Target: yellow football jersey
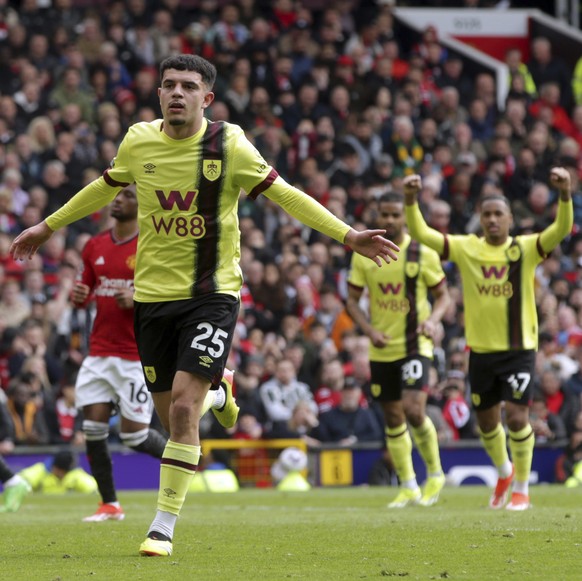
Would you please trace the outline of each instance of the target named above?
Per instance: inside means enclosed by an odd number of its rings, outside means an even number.
[[[418,336],[416,332],[419,323],[427,319],[430,315],[429,290],[441,284],[445,277],[437,252],[429,248],[412,242],[410,237],[407,233],[400,247],[399,260],[379,268],[371,261],[357,254],[353,255],[347,283],[361,289],[367,288],[369,296],[369,316],[371,325],[376,329],[381,330],[391,337],[387,346],[381,349],[370,345],[369,356],[371,360],[388,362],[398,360],[410,355],[421,355],[433,358],[433,345],[431,340],[424,336]]]
[[[443,258],[453,260],[459,268],[463,282],[463,293],[467,344],[473,351],[483,353],[510,350],[537,349],[538,339],[538,326],[534,290],[535,269],[543,259],[538,248],[538,233],[509,239],[501,246],[490,245],[482,238],[473,235],[447,236]]]

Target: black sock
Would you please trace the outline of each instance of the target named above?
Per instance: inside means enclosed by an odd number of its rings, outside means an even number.
[[[0,457],[0,482],[4,483],[14,476],[14,473],[9,467],[6,463],[3,458]]]
[[[97,482],[100,495],[104,503],[111,503],[117,501],[116,492],[113,477],[112,462],[108,446],[106,439],[98,440],[86,441],[87,458],[90,465],[92,474]]]
[[[132,446],[131,448],[136,451],[146,453],[156,458],[161,458],[163,454],[167,441],[167,439],[159,432],[153,429],[149,429],[148,435],[145,441],[136,446]]]

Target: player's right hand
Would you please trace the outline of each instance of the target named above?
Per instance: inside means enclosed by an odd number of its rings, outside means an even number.
[[[382,348],[387,346],[390,340],[390,336],[380,331],[374,330],[370,336],[370,340],[374,347],[378,348]]]
[[[90,289],[88,285],[82,283],[77,281],[74,285],[72,291],[71,296],[72,300],[76,305],[80,305],[84,303],[87,299],[90,293]]]
[[[116,290],[114,297],[119,308],[124,309],[131,309],[134,305],[133,301],[134,289],[130,288],[123,287]]]

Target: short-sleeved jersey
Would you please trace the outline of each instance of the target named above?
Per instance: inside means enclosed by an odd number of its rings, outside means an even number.
[[[116,290],[121,287],[133,288],[137,246],[137,235],[128,240],[118,242],[113,238],[112,231],[108,230],[90,239],[84,247],[82,255],[83,262],[80,280],[92,289],[96,304],[96,314],[91,333],[89,355],[100,357],[114,356],[138,362],[139,358],[134,334],[133,317],[133,309],[120,309],[114,297]]]
[[[443,257],[456,263],[461,273],[465,311],[466,338],[468,346],[475,352],[483,353],[500,351],[537,349],[538,337],[538,325],[534,292],[534,279],[536,267],[544,258],[539,242],[539,234],[508,238],[505,244],[498,246],[489,245],[484,239],[474,235],[446,236]]]
[[[253,198],[270,186],[279,175],[267,163],[238,126],[223,122],[209,122],[204,119],[200,130],[191,137],[175,141],[162,131],[162,120],[138,123],[130,127],[120,146],[111,168],[104,173],[104,180],[111,186],[123,187],[132,182],[136,182],[140,230],[135,282],[135,300],[141,302],[173,301],[219,292],[238,297],[243,279],[239,264],[240,242],[237,209],[241,189]]]
[[[367,288],[369,295],[369,315],[371,326],[389,335],[391,339],[386,347],[380,348],[370,345],[369,356],[372,361],[388,362],[395,361],[411,355],[422,355],[433,358],[433,342],[425,336],[419,336],[416,332],[419,323],[430,317],[431,307],[428,296],[429,290],[443,283],[445,278],[438,255],[434,250],[411,241],[410,235],[406,234],[400,248],[399,260],[379,268],[375,263],[357,254],[353,254],[347,283],[359,289]]]

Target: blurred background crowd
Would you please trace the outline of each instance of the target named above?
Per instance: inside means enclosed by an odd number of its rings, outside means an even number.
[[[575,231],[539,268],[536,277],[540,340],[532,418],[538,442],[564,441],[567,460],[582,456],[582,177],[582,76],[553,55],[550,41],[534,37],[527,63],[518,49],[506,54],[511,77],[503,109],[498,106],[495,77],[490,73],[467,74],[463,59],[440,45],[438,30],[430,26],[415,38],[403,33],[393,15],[394,1],[191,0],[116,0],[99,2],[0,0],[0,453],[10,453],[15,446],[82,442],[79,416],[74,406],[74,378],[86,351],[93,310],[74,309],[69,297],[85,241],[110,223],[106,210],[56,233],[33,260],[15,263],[7,253],[13,236],[47,216],[107,168],[126,129],[133,123],[159,118],[157,65],[166,57],[179,52],[200,54],[217,65],[216,99],[208,111],[209,118],[238,123],[277,171],[357,229],[374,225],[379,195],[401,190],[403,176],[416,172],[424,176],[420,201],[429,225],[445,233],[479,233],[479,199],[491,193],[504,193],[512,203],[516,233],[538,232],[554,219],[556,193],[547,186],[549,168],[556,164],[567,167],[572,176],[575,210]],[[313,447],[321,443],[383,442],[382,416],[370,400],[367,342],[345,312],[346,278],[350,257],[347,248],[303,227],[264,198],[252,203],[242,192],[239,215],[242,235],[243,305],[229,364],[236,371],[237,399],[242,408],[237,426],[228,434],[209,417],[203,421],[202,436],[247,438],[302,437]],[[476,437],[466,378],[467,358],[459,277],[453,265],[444,264],[453,299],[438,338],[428,406],[442,442]],[[498,3],[458,2],[458,6],[493,5]]]

